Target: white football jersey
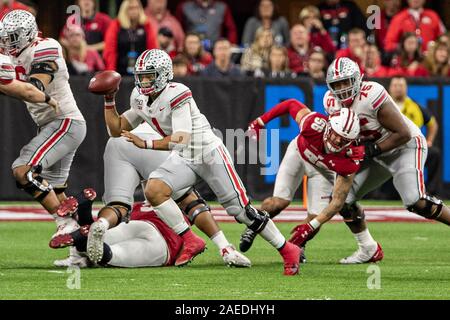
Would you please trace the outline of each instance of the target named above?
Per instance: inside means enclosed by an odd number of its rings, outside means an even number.
[[[77,106],[76,102],[74,98],[68,81],[69,77],[61,46],[57,41],[51,38],[36,38],[36,40],[20,53],[19,57],[12,57],[12,62],[15,66],[16,76],[18,80],[25,81],[29,81],[29,75],[32,65],[45,61],[52,61],[56,63],[58,68],[51,83],[47,87],[45,92],[59,102],[60,112],[56,114],[54,108],[44,103],[30,103],[26,102],[27,108],[32,118],[38,126],[44,125],[56,119],[61,119],[68,118],[76,120],[85,121]]]
[[[360,120],[360,125],[361,129],[359,137],[362,140],[371,140],[375,142],[382,142],[389,136],[391,132],[382,126],[378,121],[377,114],[380,107],[386,100],[390,99],[393,104],[396,105],[400,113],[401,113],[400,109],[382,85],[376,82],[370,81],[363,81],[361,87],[360,93],[355,98],[351,108],[358,116]],[[327,113],[330,114],[340,110],[341,106],[338,100],[333,95],[329,89],[325,95],[323,101],[324,107]],[[404,120],[410,131],[412,137],[423,135],[420,130],[412,121],[402,114]]]
[[[10,57],[2,54],[0,54],[0,84],[6,85],[7,84],[11,83],[16,77],[14,67],[11,61]]]
[[[172,123],[172,114],[175,109],[180,108],[190,108],[190,113],[192,124],[191,140],[186,149],[179,153],[182,157],[191,160],[197,159],[198,156],[208,153],[219,146],[222,142],[213,132],[209,123],[205,116],[200,112],[189,88],[181,83],[171,82],[166,86],[158,97],[152,102],[149,96],[141,95],[135,87],[130,98],[130,109],[126,111],[123,115],[134,129],[144,120],[157,132],[163,137],[174,134]]]

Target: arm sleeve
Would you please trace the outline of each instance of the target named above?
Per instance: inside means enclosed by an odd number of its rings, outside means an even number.
[[[123,113],[122,115],[129,123],[133,129],[137,127],[142,121],[142,119],[134,110],[130,108],[130,109]]]
[[[173,133],[178,132],[182,132],[190,134],[192,133],[192,119],[190,109],[190,103],[188,102],[183,103],[185,104],[180,105],[174,109],[172,111],[172,127]]]
[[[296,119],[297,113],[301,110],[305,108],[307,108],[304,104],[294,99],[288,99],[278,104],[260,117],[262,121],[266,124],[272,120],[273,119],[282,115],[289,113],[294,120]]]

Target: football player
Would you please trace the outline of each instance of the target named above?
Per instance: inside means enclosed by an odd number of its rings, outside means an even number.
[[[128,210],[132,208],[131,217],[144,215],[148,212],[153,211],[150,205],[140,203],[133,206],[134,200],[134,192],[138,185],[143,181],[167,159],[171,152],[137,148],[123,137],[118,138],[109,138],[104,153],[104,181],[105,191],[103,199],[106,204],[100,211],[113,210],[119,205]],[[228,241],[224,234],[220,229],[212,216],[207,204],[196,191],[191,188],[183,189],[179,194],[174,194],[174,198],[191,222],[206,234],[217,247],[226,265],[242,267],[249,267],[251,264],[250,260],[236,250]],[[133,130],[134,134],[145,140],[161,138],[144,122]],[[53,238],[49,246],[56,248],[62,247],[70,244],[70,237],[67,244],[67,236]],[[72,250],[67,262],[60,260],[55,264],[67,266],[74,262],[78,265],[80,255]],[[133,255],[142,255],[140,250],[126,251],[127,257],[120,260],[139,260]],[[70,197],[61,205],[71,206],[76,205],[77,199]],[[91,216],[90,210],[77,211],[79,218],[87,215]],[[90,224],[94,221],[86,221],[80,220],[79,225]],[[111,252],[114,257],[114,250],[108,250],[102,254],[107,255]],[[120,224],[121,229],[130,228]],[[65,212],[74,211],[74,207],[70,209]],[[140,231],[135,234],[138,239]],[[132,229],[126,233],[134,233]],[[157,216],[153,218],[157,219],[161,221]],[[144,246],[150,244],[144,242]]]
[[[129,141],[141,148],[160,150],[173,150],[168,159],[157,169],[151,173],[144,193],[160,218],[177,234],[184,239],[184,247],[175,264],[182,265],[187,263],[204,249],[205,242],[191,231],[175,201],[170,197],[175,193],[196,183],[198,178],[204,180],[211,188],[228,213],[238,221],[247,225],[261,236],[280,252],[284,262],[284,275],[298,275],[299,266],[300,248],[286,241],[284,237],[266,213],[256,209],[251,205],[244,187],[234,167],[231,157],[220,139],[212,132],[210,124],[204,115],[200,113],[189,88],[179,83],[171,82],[173,75],[171,58],[162,49],[145,50],[138,58],[135,67],[136,88],[132,92],[130,100],[131,108],[120,116],[115,109],[114,94],[105,96],[105,120],[111,135],[117,137],[121,135],[127,137]],[[111,210],[100,215],[99,220],[92,225],[89,232],[87,248],[89,257],[97,263],[103,255],[103,237],[108,228],[116,226],[126,214],[126,210],[118,208],[121,213],[121,217]],[[164,138],[156,140],[143,140],[129,132],[144,120]]]
[[[363,210],[356,202],[393,176],[394,185],[408,211],[418,214],[428,219],[439,221],[450,226],[450,210],[440,199],[427,195],[425,191],[423,170],[427,155],[427,143],[419,128],[405,116],[401,114],[400,110],[383,86],[376,82],[362,80],[363,76],[357,64],[349,58],[340,58],[333,61],[328,69],[326,79],[329,89],[324,97],[324,108],[342,109],[347,108],[353,111],[359,116],[361,129],[359,137],[363,144],[353,150],[355,154],[363,154],[364,158],[361,168],[354,178],[354,182],[341,213],[346,219],[352,221],[347,223],[354,234],[359,246],[358,250],[350,256],[340,261],[345,264],[361,263],[367,261],[377,249],[377,243],[365,235],[366,227]],[[300,232],[308,227],[302,226]]]
[[[36,21],[32,14],[23,10],[12,10],[3,19],[5,52],[11,57],[12,63],[15,67],[10,72],[15,72],[17,80],[28,82],[40,90],[45,97],[45,101],[50,102],[49,95],[55,98],[59,103],[59,111],[45,103],[31,102],[26,103],[28,111],[38,127],[38,134],[26,145],[21,150],[19,156],[12,165],[13,174],[17,182],[17,186],[29,194],[45,208],[56,220],[58,232],[68,232],[78,227],[76,221],[70,217],[59,217],[56,213],[61,201],[66,198],[64,191],[68,187],[66,183],[73,158],[78,147],[84,139],[86,132],[86,125],[83,117],[77,106],[68,81],[69,77],[61,46],[55,39],[39,37]]]
[[[274,118],[289,113],[299,125],[301,132],[290,144],[278,172],[273,196],[263,201],[263,207],[267,208],[273,214],[277,214],[288,206],[305,173],[312,179],[308,181],[308,216],[306,221],[310,221],[309,225],[317,226],[310,230],[301,243],[298,238],[300,231],[298,227],[293,229],[294,234],[290,241],[300,246],[304,246],[306,242],[312,239],[319,229],[317,222],[316,215],[320,213],[325,214],[330,218],[341,210],[355,174],[360,167],[361,154],[351,148],[359,133],[359,121],[356,115],[348,110],[339,110],[328,117],[316,112],[313,112],[302,103],[294,99],[290,99],[280,103],[251,123],[249,127],[258,136],[261,129]],[[380,245],[376,243],[377,249],[365,262],[381,260],[384,256]],[[363,236],[372,238],[367,228],[365,229]],[[246,231],[240,240],[245,240]]]

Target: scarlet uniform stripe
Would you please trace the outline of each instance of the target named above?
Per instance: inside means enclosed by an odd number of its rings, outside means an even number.
[[[151,118],[151,120],[153,124],[159,133],[164,137],[168,136],[166,135],[162,129],[159,124],[156,118]]]
[[[190,90],[189,90],[177,98],[173,101],[171,103],[171,108],[175,108],[179,103],[186,99],[193,96]]]
[[[419,191],[420,197],[423,197],[425,194],[424,179],[422,169],[421,171],[422,165],[422,153],[421,155],[422,149],[422,145],[420,137],[417,137],[415,138],[418,146],[417,153],[416,158],[417,156],[417,165],[418,175],[419,187]]]
[[[56,49],[50,49],[48,50],[43,51],[39,52],[36,52],[34,55],[35,59],[36,58],[49,55],[58,55],[58,50]]]
[[[57,131],[53,133],[47,141],[47,142],[42,145],[35,153],[31,160],[29,161],[29,165],[35,166],[36,165],[40,162],[47,152],[51,150],[62,137],[68,132],[68,128],[69,128],[72,121],[73,120],[65,118],[62,122],[62,123]]]
[[[385,102],[383,101],[387,98],[387,94],[385,91],[381,96],[373,105],[373,109],[375,109],[383,102]]]
[[[150,50],[146,50],[141,58],[139,63],[139,67],[142,67],[143,65],[143,63]]]
[[[8,64],[2,64],[0,68],[3,70],[12,71],[14,71],[14,67],[12,65]]]
[[[234,188],[240,196],[239,197],[240,200],[244,208],[249,202],[249,200],[237,174],[236,174],[235,170],[226,154],[223,149],[222,151],[222,146],[218,148],[220,154],[225,164],[227,171],[231,178],[232,184]]]
[[[337,58],[339,59],[336,59],[335,66],[335,75],[338,76],[339,76],[339,63],[341,58]]]

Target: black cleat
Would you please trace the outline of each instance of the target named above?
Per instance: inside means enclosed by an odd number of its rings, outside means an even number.
[[[301,247],[302,251],[301,252],[300,259],[300,263],[304,264],[307,261],[305,253],[305,246]]]
[[[240,238],[240,241],[239,248],[241,252],[245,252],[249,250],[250,249],[257,234],[255,232],[248,228],[246,228],[246,229],[242,234]]]

